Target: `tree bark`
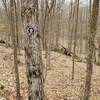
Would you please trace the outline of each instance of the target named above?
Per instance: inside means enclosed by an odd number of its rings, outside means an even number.
[[[99,35],[98,44],[98,61],[97,62],[99,66],[100,64],[100,37]]]
[[[85,39],[86,43],[85,45],[87,46],[85,46],[86,54],[88,53],[88,35],[89,31],[87,30],[90,30],[90,21],[92,10],[92,0],[89,0],[89,6],[88,10],[89,8],[89,13],[88,22],[89,22],[87,27],[88,29],[87,28],[86,40]]]
[[[21,100],[20,95],[20,87],[19,76],[18,65],[17,61],[18,63],[17,56],[17,44],[16,31],[16,13],[15,8],[16,10],[16,5],[15,0],[10,0],[10,4],[11,16],[11,20],[12,18],[11,22],[11,26],[12,38],[13,45],[14,55],[14,63],[15,73],[15,77],[16,81],[15,79],[16,83],[16,92],[17,92],[16,96],[16,100]]]
[[[74,42],[73,53],[73,57],[72,62],[73,60],[72,73],[72,81],[74,78],[74,71],[75,67],[74,69],[75,65],[74,67],[75,63],[75,58],[74,60],[76,48],[76,44],[77,40],[76,42],[77,38],[77,34],[78,24],[79,10],[79,0],[76,0],[77,5],[76,8],[76,12],[75,21],[75,25],[74,38]]]
[[[88,48],[87,63],[87,68],[86,77],[85,88],[83,100],[89,100],[90,96],[91,85],[91,81],[93,68],[93,58],[94,46],[94,42],[96,34],[97,26],[97,21],[99,9],[99,0],[93,0],[92,17],[91,15],[90,22],[90,28],[88,42]]]
[[[25,55],[27,69],[27,73],[28,87],[28,100],[45,100],[44,93],[44,86],[43,82],[44,84],[43,77],[43,65],[42,61],[41,46],[40,35],[38,30],[37,32],[33,32],[31,36],[28,36],[26,31],[26,33],[27,37],[26,35],[27,39],[27,43],[25,47],[25,51],[26,57]],[[22,15],[25,15],[23,16],[25,21],[24,22],[26,23],[22,23],[26,26],[24,27],[27,28],[27,26],[31,25],[36,27],[39,31],[38,27],[39,29],[39,18],[38,20],[39,16],[38,3],[38,0],[27,0],[26,4],[22,7],[22,8],[26,10],[22,10]]]
[[[72,39],[71,26],[72,17],[73,13],[72,15],[73,11],[72,8],[73,10],[73,0],[71,0],[70,3],[70,9],[69,14],[68,27],[68,47],[71,51],[72,47]]]

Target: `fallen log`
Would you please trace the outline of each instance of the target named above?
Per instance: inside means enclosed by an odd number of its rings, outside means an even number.
[[[68,56],[72,56],[72,53],[70,49],[68,48],[64,48],[66,47],[62,46],[61,51],[62,53]]]
[[[0,44],[6,44],[6,42],[4,40],[0,40]]]

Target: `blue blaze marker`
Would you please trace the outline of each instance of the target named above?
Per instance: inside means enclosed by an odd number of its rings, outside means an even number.
[[[28,26],[27,27],[27,35],[30,36],[35,32],[37,32],[37,28],[36,27]]]
[[[32,27],[28,29],[28,32],[32,34],[33,32],[34,34],[34,27],[33,29]]]
[[[31,36],[34,32],[34,28],[30,27],[28,27],[27,32],[28,36]]]

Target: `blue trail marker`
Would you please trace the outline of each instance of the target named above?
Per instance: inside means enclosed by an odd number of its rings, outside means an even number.
[[[32,26],[27,26],[27,34],[29,37],[35,32],[37,32],[37,28]]]

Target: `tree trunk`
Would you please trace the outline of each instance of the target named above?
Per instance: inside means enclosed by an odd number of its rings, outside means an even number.
[[[25,51],[26,57],[25,55],[26,61],[27,71],[28,87],[28,100],[45,100],[44,95],[43,77],[43,65],[42,61],[41,48],[41,44],[39,31],[36,31],[35,33],[34,31],[30,37],[26,32],[27,37],[26,35],[27,39],[27,43],[25,47]],[[25,8],[25,12],[23,12],[24,10],[22,10],[22,14],[22,15],[26,15],[25,16],[21,16],[25,18],[24,20],[26,20],[23,22],[27,22],[22,24],[24,24],[26,29],[28,28],[26,27],[30,25],[34,27],[35,26],[38,30],[39,20],[38,4],[38,0],[27,0],[26,5],[25,4],[22,8],[24,9]]]
[[[100,38],[99,36],[98,45],[98,61],[97,62],[99,66],[100,64]]]
[[[80,44],[80,48],[79,46],[80,50],[79,48],[80,52],[79,50],[80,54],[81,54],[83,50],[83,14],[82,16],[83,12],[83,9],[81,7],[81,11],[80,15],[81,13],[80,18],[80,42],[79,40]]]
[[[85,88],[83,100],[89,100],[90,96],[91,85],[91,81],[93,68],[93,58],[94,46],[94,42],[96,34],[97,26],[97,20],[99,9],[99,0],[93,0],[92,17],[91,15],[90,22],[90,29],[88,41],[88,48],[87,63],[87,68],[86,77]]]
[[[11,22],[11,26],[12,38],[13,45],[14,55],[14,63],[15,71],[16,85],[16,92],[17,92],[16,96],[16,100],[21,100],[20,97],[20,87],[19,76],[18,65],[17,60],[18,62],[17,57],[17,44],[16,31],[16,13],[15,8],[16,10],[16,5],[15,0],[10,0],[10,4],[11,16],[11,20],[12,18]]]
[[[73,13],[72,15],[73,11],[72,9],[73,7],[73,0],[71,0],[70,3],[70,9],[69,14],[68,27],[68,47],[71,51],[72,47],[72,38],[71,25],[72,17]]]
[[[76,49],[76,45],[77,35],[78,23],[79,11],[79,0],[76,0],[77,6],[76,5],[76,10],[75,23],[75,27],[74,38],[74,42],[73,55],[73,60],[72,73],[72,81],[74,78],[74,70],[75,60],[74,60]]]
[[[85,46],[86,54],[88,53],[88,32],[89,34],[88,28],[90,30],[90,21],[92,10],[91,12],[92,8],[92,0],[89,0],[89,6],[88,10],[89,8],[89,13],[88,22],[89,22],[87,27],[88,29],[87,30],[86,38],[86,42]]]

